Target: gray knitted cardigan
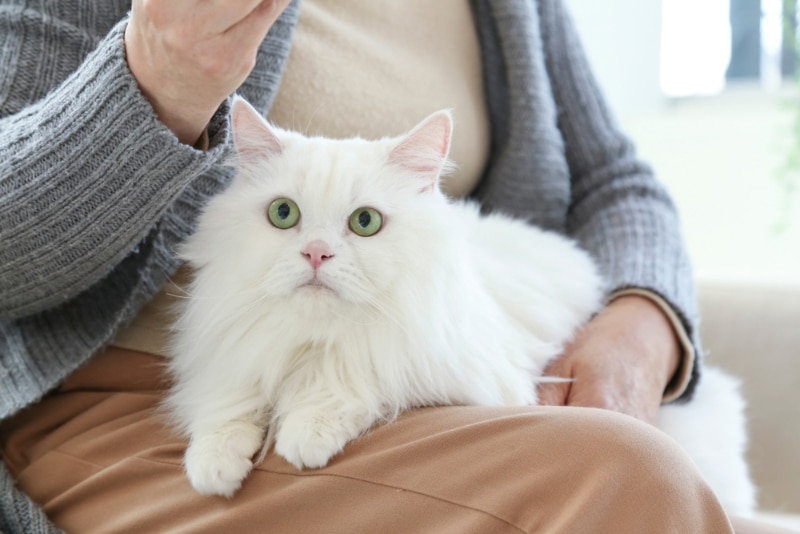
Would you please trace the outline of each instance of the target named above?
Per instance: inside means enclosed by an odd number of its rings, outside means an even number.
[[[230,181],[230,171],[219,164],[230,145],[226,102],[210,124],[211,148],[205,153],[181,144],[156,118],[126,67],[122,38],[129,0],[0,0],[0,367],[0,420],[36,401],[107,343],[176,269],[175,246],[190,233],[199,208]],[[599,93],[571,23],[560,0],[473,0],[480,41],[492,136],[489,166],[476,194],[487,209],[499,209],[575,237],[600,263],[612,290],[636,286],[654,291],[674,307],[698,347],[693,284],[674,206],[647,166],[637,159],[632,144],[620,134]],[[268,110],[279,83],[299,9],[294,3],[274,26],[261,48],[255,69],[240,91],[262,111]],[[45,532],[53,530],[36,506],[13,488],[13,481],[0,463],[0,532]],[[697,369],[685,397],[690,395],[697,378]]]

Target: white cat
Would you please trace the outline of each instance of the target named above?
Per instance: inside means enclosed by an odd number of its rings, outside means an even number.
[[[211,201],[181,255],[196,273],[176,326],[170,369],[176,382],[167,403],[178,425],[191,438],[184,462],[191,483],[199,493],[232,496],[247,475],[269,429],[277,453],[299,468],[318,468],[373,425],[412,407],[451,404],[486,405],[528,405],[537,403],[535,381],[581,324],[602,306],[603,284],[591,259],[570,240],[500,215],[481,216],[475,204],[449,201],[439,190],[439,177],[446,166],[452,127],[448,112],[434,113],[405,136],[377,141],[312,138],[270,127],[244,100],[235,99],[232,117],[239,172],[229,189]],[[709,369],[690,405],[664,407],[662,421],[699,462],[726,506],[741,513],[753,507],[753,491],[743,457],[745,444],[743,404],[733,379]]]

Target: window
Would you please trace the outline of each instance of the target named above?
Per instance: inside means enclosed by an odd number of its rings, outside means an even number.
[[[793,121],[800,116],[800,97],[793,75],[795,54],[793,48],[796,9],[793,2],[779,0],[695,0],[567,0],[595,71],[625,131],[634,139],[643,158],[651,163],[676,200],[681,214],[683,230],[699,278],[742,278],[800,283],[800,159],[797,165],[794,192],[788,187],[789,175],[782,170],[794,150],[800,158],[800,140],[793,132]],[[790,6],[789,16],[784,19],[783,10]]]

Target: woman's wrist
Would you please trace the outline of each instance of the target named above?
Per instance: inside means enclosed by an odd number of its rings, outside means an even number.
[[[673,327],[672,323],[661,308],[650,298],[637,294],[625,294],[614,299],[609,305],[628,316],[632,326],[631,333],[639,337],[644,351],[653,359],[654,370],[658,370],[664,389],[671,383],[681,364],[683,348],[680,340]]]
[[[126,28],[124,38],[128,65],[136,80],[141,91],[152,107],[159,121],[172,131],[182,143],[192,146],[197,143],[211,118],[221,102],[214,102],[205,103],[197,101],[198,94],[188,95],[170,95],[163,79],[149,67],[146,60],[146,43],[137,32],[134,25],[130,24]]]
[[[262,0],[258,2],[205,2],[201,0],[172,0],[168,2],[149,2],[145,0],[133,0],[124,38],[128,65],[142,92],[152,106],[157,117],[185,144],[194,145],[222,102],[237,89],[253,69],[259,47],[270,28],[288,4],[290,0]]]
[[[648,289],[634,287],[614,291],[607,300],[611,302],[623,296],[637,295],[648,300],[659,309],[672,326],[672,330],[679,343],[679,360],[678,367],[663,393],[662,403],[671,402],[681,397],[687,391],[692,381],[696,364],[697,352],[686,325],[679,315],[677,310],[658,294]]]

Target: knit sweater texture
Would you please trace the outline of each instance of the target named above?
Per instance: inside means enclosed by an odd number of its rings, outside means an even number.
[[[177,268],[176,246],[190,234],[200,209],[229,183],[232,170],[222,164],[231,147],[227,102],[222,105],[209,125],[210,148],[203,152],[182,144],[156,117],[126,65],[123,37],[131,2],[122,0],[0,0],[0,419],[7,418],[43,396],[109,342],[120,327],[129,322]],[[598,260],[610,291],[632,287],[648,289],[664,298],[682,319],[699,357],[696,304],[689,261],[681,238],[675,206],[613,120],[592,75],[573,26],[560,0],[472,0],[480,43],[492,137],[489,164],[475,195],[487,210],[500,210],[573,237]],[[265,114],[272,103],[287,57],[299,8],[296,0],[273,26],[260,49],[255,68],[239,92]],[[0,463],[0,533],[56,532],[38,507],[17,489]],[[683,400],[691,394],[698,377],[696,366]]]

